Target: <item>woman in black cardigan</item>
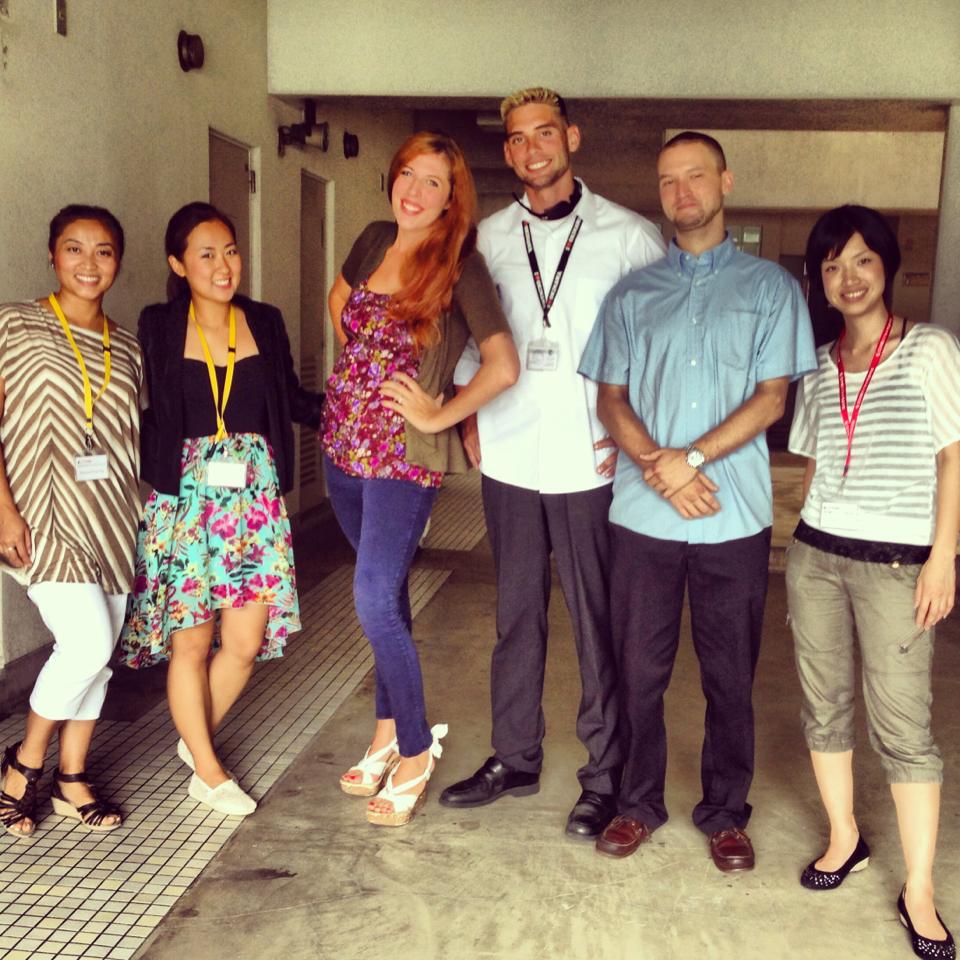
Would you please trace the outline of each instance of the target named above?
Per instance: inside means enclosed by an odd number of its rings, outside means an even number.
[[[150,404],[144,415],[142,435],[142,479],[153,487],[139,533],[133,603],[122,638],[123,658],[132,667],[143,667],[169,657],[168,695],[172,717],[181,735],[177,755],[194,770],[189,795],[223,813],[244,816],[257,807],[220,763],[212,743],[213,734],[246,685],[255,660],[280,656],[288,634],[300,628],[290,530],[282,494],[292,488],[294,457],[292,421],[317,426],[321,398],[299,387],[280,311],[236,294],[242,267],[234,227],[223,213],[206,203],[189,203],[172,217],[166,233],[166,250],[171,271],[170,302],[145,308],[139,324]],[[219,646],[214,650],[214,618],[220,612]]]

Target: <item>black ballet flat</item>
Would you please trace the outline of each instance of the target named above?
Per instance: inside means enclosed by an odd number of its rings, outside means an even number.
[[[937,911],[936,916],[946,932],[946,938],[942,940],[934,940],[921,935],[915,930],[905,904],[905,885],[898,898],[897,904],[900,920],[910,935],[913,951],[917,957],[927,960],[956,960],[956,949],[954,939]]]
[[[840,886],[848,874],[858,872],[866,868],[869,864],[870,852],[869,847],[860,835],[856,846],[853,852],[844,864],[837,871],[823,871],[815,867],[816,861],[812,861],[804,870],[800,879],[801,885],[807,889],[821,891],[835,889]]]

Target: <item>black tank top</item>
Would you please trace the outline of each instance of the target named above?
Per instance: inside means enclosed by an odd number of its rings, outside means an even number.
[[[265,367],[261,356],[258,354],[236,361],[231,392],[224,415],[227,430],[231,433],[255,433],[263,435],[268,434],[268,419],[264,387]],[[184,438],[212,436],[218,431],[212,393],[205,361],[184,358],[183,394],[184,404]],[[216,372],[220,394],[222,398],[226,374],[226,366],[216,366]]]

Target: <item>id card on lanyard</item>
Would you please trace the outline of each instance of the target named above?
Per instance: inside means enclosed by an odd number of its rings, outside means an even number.
[[[104,357],[104,379],[101,388],[94,397],[85,362],[73,335],[65,315],[54,293],[48,297],[51,306],[60,323],[77,361],[81,375],[83,387],[83,400],[85,420],[84,433],[84,449],[74,456],[75,478],[79,483],[109,478],[109,459],[107,453],[96,448],[93,426],[93,417],[95,404],[103,395],[109,385],[111,374],[111,351],[108,319],[104,315],[102,335],[102,345]]]
[[[583,222],[580,217],[576,216],[566,241],[548,293],[545,290],[535,250],[529,221],[522,221],[522,226],[526,250],[534,284],[542,312],[543,335],[528,344],[526,355],[526,370],[533,372],[555,372],[559,367],[560,343],[548,337],[547,332],[550,328],[549,314],[557,295],[574,245]]]
[[[194,324],[205,360],[212,392],[217,426],[217,432],[214,439],[215,444],[226,438],[227,434],[224,416],[232,386],[236,359],[236,318],[234,306],[230,305],[228,324],[228,351],[226,373],[222,398],[221,397],[214,362],[202,330],[197,320],[194,306],[191,301],[189,312],[189,320]],[[244,488],[247,482],[247,462],[234,458],[213,456],[207,463],[205,474],[205,482],[208,487]]]

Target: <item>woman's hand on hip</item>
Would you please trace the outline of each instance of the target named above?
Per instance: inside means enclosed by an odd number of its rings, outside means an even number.
[[[928,629],[947,617],[954,606],[956,587],[956,553],[948,551],[940,553],[933,551],[923,565],[919,574],[915,591],[914,606],[916,612],[915,621],[918,628]]]
[[[442,397],[432,397],[422,389],[415,379],[402,372],[395,372],[391,379],[381,384],[380,390],[384,407],[399,413],[418,430],[424,433],[435,433],[442,429],[439,415],[443,405]]]
[[[0,557],[12,566],[18,568],[26,566],[31,562],[32,544],[30,529],[13,504],[0,504]]]

